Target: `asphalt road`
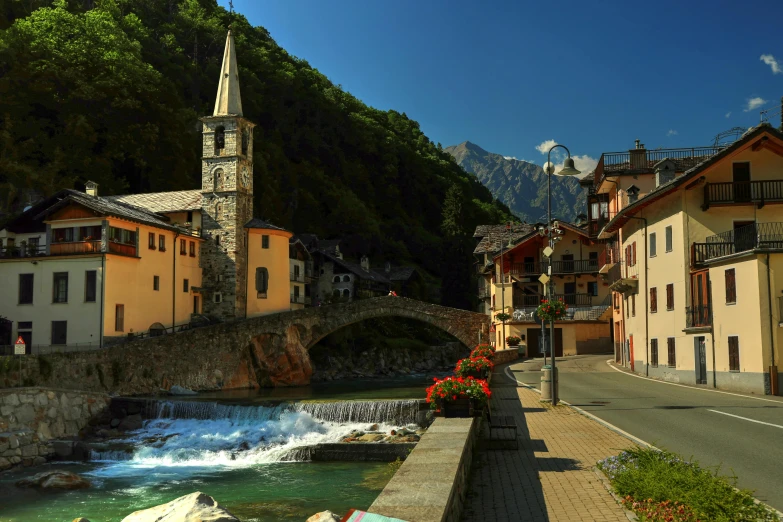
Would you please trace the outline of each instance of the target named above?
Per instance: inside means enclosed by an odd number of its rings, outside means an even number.
[[[704,466],[721,466],[721,474],[737,476],[739,487],[753,490],[757,498],[783,512],[783,397],[731,395],[693,387],[677,386],[643,378],[611,368],[606,362],[612,355],[570,357],[557,360],[560,379],[560,398],[657,447],[675,452],[687,458],[691,457]],[[519,382],[540,388],[542,359],[512,364],[508,369]]]

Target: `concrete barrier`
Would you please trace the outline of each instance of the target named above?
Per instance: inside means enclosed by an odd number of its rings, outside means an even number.
[[[459,521],[467,489],[467,483],[474,452],[481,428],[482,418],[436,418],[414,449],[370,507],[367,512],[414,522],[455,522]]]

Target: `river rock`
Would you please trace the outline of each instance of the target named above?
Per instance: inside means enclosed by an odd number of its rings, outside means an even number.
[[[214,498],[201,492],[195,492],[176,499],[168,503],[147,509],[135,512],[124,518],[121,522],[241,522],[226,510],[218,505]]]
[[[358,436],[358,440],[364,442],[376,442],[381,440],[385,438],[383,434],[366,434],[359,437]]]
[[[177,385],[173,385],[168,392],[171,395],[177,395],[181,396],[188,395],[197,395],[197,392],[181,386]]]
[[[32,477],[19,480],[14,484],[18,487],[32,487],[46,489],[62,489],[66,490],[81,489],[90,487],[91,483],[78,475],[66,471],[58,470],[52,470],[36,474]]]
[[[308,518],[306,522],[338,522],[342,519],[330,511],[327,510],[316,514]]]
[[[141,429],[143,426],[143,422],[142,418],[140,414],[136,414],[134,415],[130,415],[124,418],[120,423],[118,427],[119,431],[131,431]]]

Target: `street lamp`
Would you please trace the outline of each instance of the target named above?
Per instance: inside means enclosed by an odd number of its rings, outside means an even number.
[[[563,176],[574,176],[582,173],[575,168],[573,159],[571,158],[569,149],[563,145],[557,144],[549,149],[547,160],[544,169],[548,176],[548,199],[547,222],[547,232],[549,248],[553,250],[554,246],[553,231],[551,211],[551,178],[554,173],[555,168],[551,161],[551,151],[559,147],[565,149],[567,156],[564,162],[563,167],[556,175]],[[550,320],[550,346],[552,375],[550,380],[552,405],[556,406],[558,402],[558,392],[554,342],[554,320]],[[553,298],[555,287],[552,277],[552,261],[551,252],[548,258],[547,276],[549,276],[547,297],[550,301]]]
[[[506,224],[506,234],[501,233],[500,242],[500,262],[501,304],[503,317],[502,326],[502,337],[503,341],[502,348],[504,350],[506,349],[505,332],[505,303],[504,299],[505,293],[505,281],[503,264],[504,246],[504,236],[509,236],[509,248],[511,245],[510,232],[511,226],[510,222]]]

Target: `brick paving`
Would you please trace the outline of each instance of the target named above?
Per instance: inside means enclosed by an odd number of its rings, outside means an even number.
[[[592,468],[598,460],[617,453],[622,449],[634,445],[629,440],[564,405],[553,408],[539,403],[539,394],[531,390],[511,385],[493,383],[492,412],[496,415],[514,415],[518,426],[519,449],[481,449],[477,452],[471,472],[471,480],[461,520],[465,522],[495,521],[500,522],[587,521],[628,522],[625,513],[597,478]],[[495,382],[502,380],[502,375],[495,375]]]

